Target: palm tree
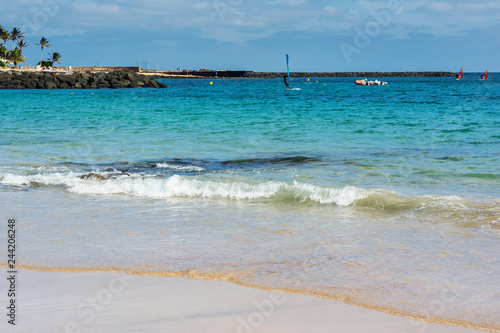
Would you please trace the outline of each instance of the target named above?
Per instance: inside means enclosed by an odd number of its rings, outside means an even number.
[[[22,52],[22,50],[23,48],[29,46],[25,41],[26,40],[22,39],[18,41],[17,44],[17,45]]]
[[[3,26],[0,25],[0,39],[3,39],[3,31],[5,30]],[[1,45],[4,45],[5,43],[5,42],[4,40],[4,44]]]
[[[39,44],[35,44],[41,46],[41,54],[40,67],[42,63],[43,49],[45,47],[47,48],[51,46],[52,45],[48,43],[50,42],[44,37],[42,37]]]
[[[24,34],[19,28],[15,27],[14,27],[12,31],[11,33],[10,31],[10,38],[12,41],[13,42],[11,50],[11,52],[14,48],[16,40],[20,40],[24,38]]]
[[[3,66],[2,64],[0,67],[2,67],[6,64],[8,64],[8,61],[7,56],[9,52],[7,48],[3,45],[1,45],[0,48],[0,62],[3,62]]]
[[[50,66],[53,67],[54,63],[56,63],[63,64],[60,61],[62,58],[61,54],[57,52],[54,52],[51,56],[49,53],[49,57],[48,61],[51,63]]]
[[[7,57],[8,49],[3,45],[1,45],[0,48],[0,58],[6,59]]]
[[[4,46],[7,47],[7,41],[10,40],[10,33],[6,30],[2,28],[0,30],[0,40],[1,38],[4,42]]]
[[[19,62],[20,63],[25,63],[27,58],[22,55],[22,51],[18,48],[16,47],[15,49],[10,52],[10,61],[14,64],[14,68],[16,68]]]

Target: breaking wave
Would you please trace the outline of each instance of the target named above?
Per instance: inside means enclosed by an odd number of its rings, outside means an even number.
[[[440,196],[436,195],[418,196],[410,196],[382,189],[366,189],[354,186],[336,187],[321,186],[295,181],[291,182],[277,181],[253,181],[235,178],[172,175],[167,177],[157,175],[118,173],[114,171],[84,174],[73,171],[61,171],[54,172],[17,175],[10,173],[0,174],[0,184],[37,188],[42,186],[61,187],[72,193],[97,195],[121,195],[157,199],[180,198],[227,200],[304,205],[316,204],[343,207],[358,207],[387,213],[420,212],[435,214],[458,221],[474,221],[491,223],[495,225],[500,224],[500,204],[496,201],[481,203],[457,196]]]

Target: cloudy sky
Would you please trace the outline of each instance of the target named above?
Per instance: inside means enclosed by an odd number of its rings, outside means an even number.
[[[15,26],[22,27],[30,46],[25,51],[29,63],[35,64],[40,56],[40,48],[35,45],[43,35],[53,45],[48,51],[62,53],[64,65],[132,65],[155,69],[200,68],[266,71],[285,71],[285,53],[290,54],[292,71],[394,71],[433,70],[458,71],[463,65],[465,72],[500,71],[500,0],[436,0],[209,0],[102,0],[0,0],[0,24],[10,30]]]

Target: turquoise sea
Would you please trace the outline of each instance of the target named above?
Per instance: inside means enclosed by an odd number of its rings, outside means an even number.
[[[14,218],[18,221],[18,258],[21,266],[33,269],[87,271],[124,271],[145,274],[227,280],[244,285],[312,294],[410,317],[500,331],[500,74],[492,73],[488,81],[479,81],[479,74],[466,74],[460,82],[452,78],[382,78],[388,86],[356,86],[353,78],[292,78],[293,90],[285,91],[282,80],[215,80],[193,79],[161,80],[171,89],[99,90],[0,90],[0,215],[3,220]],[[5,245],[7,230],[0,233],[0,242]]]

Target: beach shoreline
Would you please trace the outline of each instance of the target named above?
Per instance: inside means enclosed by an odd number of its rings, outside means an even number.
[[[415,320],[347,304],[340,301],[329,300],[301,294],[280,292],[244,287],[226,281],[198,280],[180,277],[141,276],[122,273],[85,273],[18,270],[18,308],[15,328],[5,322],[1,325],[9,332],[55,331],[60,332],[89,332],[98,330],[109,332],[133,332],[138,328],[142,331],[195,332],[304,332],[423,332],[465,333],[482,331],[474,329]],[[3,275],[7,275],[7,268],[2,268]]]

